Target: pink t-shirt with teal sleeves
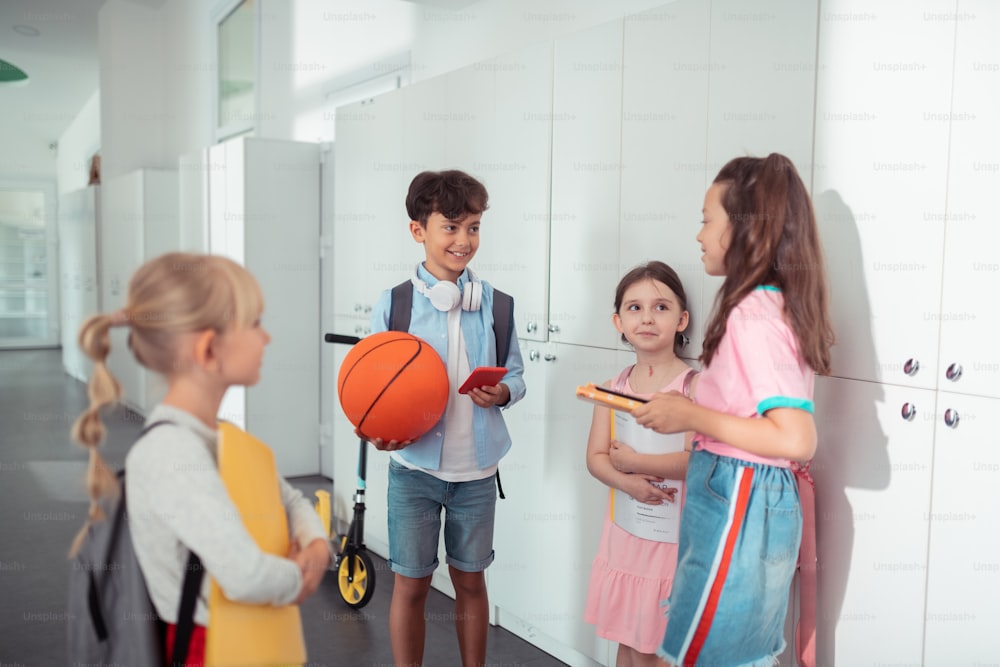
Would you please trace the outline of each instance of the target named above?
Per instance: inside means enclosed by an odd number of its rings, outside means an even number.
[[[783,315],[783,296],[777,287],[761,286],[748,294],[729,314],[725,332],[709,365],[702,372],[696,389],[695,402],[711,409],[744,418],[759,417],[772,408],[795,408],[813,412],[814,371],[800,356],[797,338]],[[716,454],[764,464],[789,467],[789,460],[757,456],[746,451],[700,434],[695,435],[696,446]]]

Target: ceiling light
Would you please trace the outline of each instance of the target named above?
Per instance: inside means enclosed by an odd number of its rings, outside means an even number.
[[[22,36],[36,37],[40,35],[40,31],[36,28],[32,26],[24,24],[17,24],[19,25],[14,25],[12,29],[19,34],[24,35]]]

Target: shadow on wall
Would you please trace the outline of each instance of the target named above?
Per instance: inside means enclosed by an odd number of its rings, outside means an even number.
[[[835,665],[835,631],[844,614],[843,606],[853,555],[856,517],[845,489],[883,490],[889,487],[890,475],[886,435],[878,424],[877,405],[885,399],[880,384],[846,381],[831,383],[818,382],[816,396],[819,445],[812,467],[816,484],[817,543],[818,551],[817,665]],[[826,258],[834,330],[841,340],[845,327],[852,326],[851,360],[865,368],[878,368],[871,330],[872,312],[864,275],[858,222],[850,208],[835,190],[815,195],[814,204]],[[833,374],[838,375],[838,351],[835,346],[833,356]],[[858,433],[866,434],[865,438],[851,437]]]

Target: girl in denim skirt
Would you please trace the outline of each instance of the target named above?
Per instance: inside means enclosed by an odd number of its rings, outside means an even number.
[[[658,655],[671,664],[727,667],[772,665],[785,646],[783,630],[802,532],[802,515],[794,465],[811,460],[817,444],[812,402],[814,373],[829,374],[833,334],[828,315],[826,281],[816,221],[807,191],[790,159],[776,153],[764,158],[739,157],[725,164],[706,193],[699,241],[707,274],[725,277],[706,330],[696,403],[678,393],[660,394],[632,412],[638,423],[661,433],[696,432],[686,480],[687,493],[680,532],[678,563],[669,603],[667,628]]]

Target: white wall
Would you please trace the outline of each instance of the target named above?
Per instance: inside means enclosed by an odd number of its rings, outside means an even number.
[[[213,143],[212,93],[218,76],[213,49],[214,30],[210,20],[213,2],[202,0],[171,0],[164,4],[158,18],[163,34],[163,43],[169,44],[169,52],[158,75],[163,89],[162,108],[164,112],[161,149],[164,161],[175,168],[178,156],[191,154]]]
[[[543,43],[574,32],[666,4],[661,0],[621,0],[614,2],[603,0],[550,0],[543,2],[528,0],[483,0],[457,11],[448,11],[422,6],[417,13],[416,36],[413,46],[413,80],[429,78],[487,58],[515,51],[527,45]]]
[[[88,183],[91,158],[101,148],[101,115],[100,92],[96,90],[79,112],[59,139],[59,149],[56,163],[57,189],[59,195],[85,187]]]
[[[410,53],[410,80],[418,81],[495,56],[663,4],[661,0],[627,0],[611,3],[595,0],[551,0],[540,10],[527,0],[484,0],[454,12],[400,0],[258,0],[260,44],[257,87],[256,136],[311,141],[329,140],[333,134],[333,110],[326,95],[366,79],[385,74],[401,54]],[[143,167],[175,168],[177,159],[214,143],[213,92],[217,71],[212,18],[222,1],[172,0],[157,11],[125,0],[109,0],[100,13],[102,138],[103,168],[110,177]]]
[[[327,94],[360,81],[385,74],[394,55],[411,50],[415,38],[418,10],[415,4],[398,0],[353,0],[334,2],[327,0],[263,0],[261,16],[262,51],[260,69],[260,119],[259,136],[307,141],[321,141],[331,139],[333,131],[332,107],[326,101]]]
[[[166,67],[162,44],[171,42],[161,29],[160,12],[123,0],[108,0],[99,13],[101,124],[103,178],[108,179],[144,167],[176,167],[176,157],[169,161],[162,150],[164,129],[173,116],[162,107],[165,97],[162,74]]]

